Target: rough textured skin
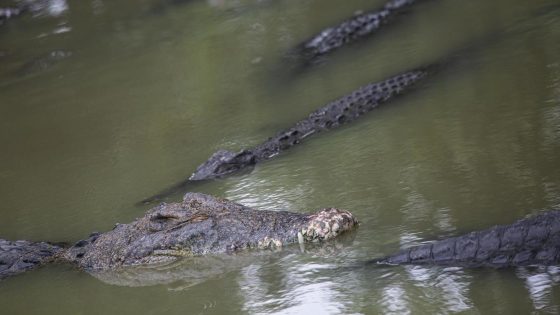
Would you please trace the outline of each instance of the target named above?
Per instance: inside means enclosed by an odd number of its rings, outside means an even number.
[[[393,255],[384,258],[373,260],[372,263],[393,265],[410,264],[450,265],[472,267],[493,267],[497,268],[517,266],[538,265],[555,265],[560,264],[560,211],[551,211],[532,217],[523,219],[509,225],[497,226],[485,230],[472,232],[468,234],[405,249]]]
[[[344,45],[372,34],[385,24],[399,12],[404,8],[418,1],[416,0],[393,0],[388,2],[380,9],[358,14],[336,26],[330,27],[322,31],[301,44],[298,49],[299,53],[307,60],[312,60],[318,57],[326,54]]]
[[[119,224],[111,231],[101,234],[95,233],[67,249],[45,243],[36,243],[25,241],[11,241],[0,240],[0,279],[28,270],[50,261],[68,262],[90,271],[114,269],[125,266],[142,266],[173,262],[183,257],[189,257],[215,253],[231,253],[246,249],[275,249],[291,243],[318,242],[331,239],[342,233],[355,227],[358,223],[352,214],[347,211],[331,208],[325,209],[309,214],[303,214],[284,211],[263,211],[252,209],[224,199],[219,199],[199,193],[187,193],[182,203],[162,204],[150,210],[142,217],[129,224]]]
[[[332,208],[323,210],[310,214],[302,214],[283,211],[262,211],[253,209],[222,199],[196,193],[187,193],[182,203],[163,204],[148,211],[145,216],[129,224],[118,225],[111,231],[100,235],[86,245],[79,247],[79,255],[75,254],[73,246],[64,257],[88,269],[110,269],[121,266],[141,265],[165,262],[182,257],[196,256],[212,253],[229,253],[250,248],[264,249],[281,247],[286,244],[298,242],[298,233],[301,242],[312,242],[330,239],[355,226],[358,222],[349,212]]]
[[[254,148],[243,150],[237,153],[225,150],[220,150],[215,153],[191,175],[190,180],[201,180],[221,177],[257,163],[271,158],[283,151],[299,143],[304,139],[316,133],[336,128],[345,123],[353,121],[364,114],[372,110],[388,100],[402,93],[427,75],[430,67],[416,69],[400,74],[378,83],[374,83],[361,87],[350,94],[332,102],[311,113],[308,117],[300,121],[290,128],[282,131]]]
[[[0,279],[29,270],[33,269],[53,260],[63,249],[60,247],[44,242],[16,241],[9,241],[0,239]]]

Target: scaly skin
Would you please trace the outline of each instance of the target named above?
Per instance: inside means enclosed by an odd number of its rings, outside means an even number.
[[[303,43],[299,45],[297,51],[307,62],[311,62],[316,58],[331,52],[344,45],[358,40],[370,35],[375,32],[387,23],[406,7],[418,1],[419,0],[390,0],[383,7],[377,10],[357,14],[335,26],[326,28]]]
[[[45,263],[53,261],[55,257],[63,251],[62,247],[43,242],[17,241],[9,241],[0,239],[0,279],[35,268]]]
[[[128,266],[146,266],[176,261],[183,257],[187,257],[218,253],[232,253],[247,249],[266,249],[279,248],[290,243],[319,242],[331,239],[356,226],[358,221],[347,211],[331,208],[325,209],[309,214],[303,214],[284,211],[262,211],[249,208],[224,199],[218,199],[204,194],[187,193],[181,203],[162,204],[150,210],[142,217],[129,224],[119,224],[111,231],[101,234],[95,233],[67,249],[46,243],[36,243],[24,241],[13,242],[0,240],[0,278],[16,274],[53,261],[71,263],[89,271],[115,270]]]
[[[534,265],[560,265],[560,211],[549,211],[549,212],[521,220],[509,225],[496,226],[485,230],[472,232],[468,234],[410,248],[402,250],[395,254],[381,259],[375,259],[370,263],[393,265],[413,264],[455,266],[476,267],[492,267],[497,268]]]
[[[384,81],[364,86],[345,96],[326,105],[313,112],[306,118],[298,122],[292,127],[280,132],[254,148],[241,150],[237,153],[225,150],[220,150],[216,152],[191,175],[190,180],[202,180],[222,177],[262,161],[269,159],[299,143],[304,139],[316,133],[333,129],[343,124],[353,121],[387,101],[403,93],[431,72],[435,65],[412,70],[392,77]]]

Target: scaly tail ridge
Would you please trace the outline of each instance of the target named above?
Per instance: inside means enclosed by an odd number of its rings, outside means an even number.
[[[461,236],[446,239],[405,249],[391,256],[370,261],[370,263],[393,265],[412,264],[422,264],[475,267],[493,267],[497,268],[517,266],[540,265],[556,265],[560,263],[560,211],[551,211],[540,215],[520,220],[510,225],[496,226],[485,230],[472,232]]]

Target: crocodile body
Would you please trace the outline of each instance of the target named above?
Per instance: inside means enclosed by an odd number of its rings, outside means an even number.
[[[274,249],[292,243],[318,242],[331,239],[357,225],[357,221],[352,214],[347,211],[331,208],[305,214],[283,211],[265,211],[257,210],[223,199],[218,199],[204,194],[187,193],[181,203],[162,204],[151,209],[142,217],[129,224],[117,224],[113,230],[102,234],[95,233],[67,248],[43,242],[13,241],[0,240],[0,279],[55,261],[74,264],[87,271],[117,270],[122,267],[155,265],[177,261],[183,257],[189,257],[222,253],[232,253],[247,249]]]
[[[26,271],[51,262],[72,263],[89,272],[102,274],[117,275],[130,269],[124,267],[146,267],[177,263],[184,257],[201,257],[206,254],[219,253],[233,253],[245,249],[275,249],[291,243],[316,242],[331,239],[356,226],[358,222],[349,212],[332,208],[306,214],[254,210],[232,202],[201,194],[188,193],[182,203],[163,204],[148,211],[145,216],[129,224],[118,225],[111,231],[101,234],[95,233],[68,248],[44,242],[14,241],[0,240],[0,279]],[[560,211],[551,211],[520,220],[508,225],[501,225],[463,235],[408,248],[386,257],[371,260],[367,264],[384,265],[429,265],[500,268],[536,265],[550,266],[560,264]],[[132,269],[134,273],[150,273],[149,269]]]
[[[318,57],[325,55],[346,44],[356,41],[372,34],[386,24],[404,9],[419,0],[391,0],[379,9],[357,14],[335,26],[327,28],[315,35],[298,46],[296,50],[307,62],[313,61]]]
[[[218,150],[191,175],[190,180],[202,180],[222,177],[242,169],[273,157],[299,143],[306,138],[314,134],[336,128],[343,124],[353,121],[387,101],[401,94],[428,75],[433,67],[423,67],[400,74],[383,81],[366,85],[345,96],[326,105],[313,112],[307,117],[290,128],[283,130],[256,147],[242,150],[237,153],[225,150]]]
[[[472,232],[467,234],[409,248],[400,251],[393,255],[383,258],[372,260],[371,263],[393,265],[413,264],[476,267],[492,267],[497,268],[534,265],[560,265],[560,211],[548,211],[550,212],[519,220],[511,225],[500,225],[484,230]]]

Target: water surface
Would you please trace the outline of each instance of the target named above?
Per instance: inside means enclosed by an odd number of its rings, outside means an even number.
[[[374,37],[331,55],[323,64],[296,72],[284,54],[304,39],[358,11],[374,8],[383,1],[288,0],[260,1],[185,1],[181,4],[158,6],[156,1],[91,1],[57,1],[54,12],[14,19],[0,27],[0,238],[13,239],[73,241],[139,217],[146,209],[133,204],[189,176],[193,169],[219,148],[234,150],[252,146],[299,120],[318,107],[365,84],[439,59],[490,34],[499,34],[496,39],[461,55],[460,61],[421,85],[417,90],[347,126],[317,136],[274,159],[241,174],[194,187],[198,191],[224,197],[259,209],[305,211],[333,205],[350,210],[362,221],[352,243],[326,253],[291,251],[243,257],[223,264],[223,270],[192,263],[175,281],[139,286],[106,282],[68,266],[53,265],[0,282],[0,306],[5,314],[179,314],[243,314],[247,313],[322,314],[548,313],[560,313],[559,267],[506,270],[472,270],[432,267],[359,268],[361,262],[419,242],[511,222],[524,216],[560,207],[560,9],[555,1],[535,0],[464,1],[434,0],[418,4],[396,23]],[[69,57],[21,72],[26,65],[54,50],[72,51]],[[168,201],[178,201],[183,191],[168,197]]]

